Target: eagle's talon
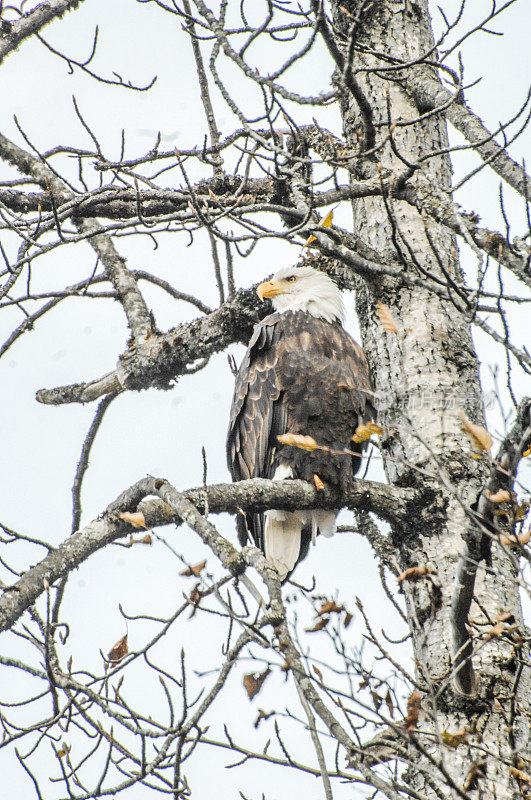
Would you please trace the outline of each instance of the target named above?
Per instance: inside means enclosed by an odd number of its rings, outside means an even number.
[[[313,477],[314,483],[317,490],[318,491],[324,491],[325,486],[323,482],[317,474],[314,474]]]

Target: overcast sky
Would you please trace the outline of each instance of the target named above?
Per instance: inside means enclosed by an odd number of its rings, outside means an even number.
[[[100,25],[99,49],[92,67],[107,76],[114,70],[139,85],[159,76],[154,88],[142,94],[99,84],[77,70],[70,76],[67,66],[36,41],[25,42],[0,68],[0,131],[25,147],[12,116],[16,115],[32,144],[42,150],[58,145],[93,146],[73,111],[72,94],[108,158],[119,158],[122,127],[126,132],[126,155],[130,157],[148,150],[160,130],[163,148],[189,148],[202,140],[206,130],[187,38],[173,20],[154,5],[123,0],[86,0],[79,9],[44,30],[46,40],[77,59],[89,55],[94,25]],[[21,338],[0,363],[2,418],[0,477],[1,521],[17,530],[58,544],[68,535],[71,523],[71,485],[82,442],[95,412],[94,405],[41,406],[34,401],[35,390],[96,378],[113,368],[128,338],[121,306],[116,302],[73,300],[64,303]],[[206,447],[209,482],[226,481],[225,436],[233,383],[225,353],[212,357],[206,370],[181,379],[170,392],[126,393],[112,404],[93,450],[83,490],[83,522],[91,521],[126,487],[146,474],[167,477],[178,489],[202,484],[202,446]],[[106,652],[126,632],[118,603],[131,613],[169,614],[192,586],[177,574],[183,565],[161,542],[149,547],[109,548],[96,554],[71,577],[65,603],[72,630],[64,652],[93,670],[101,669],[100,649]],[[530,7],[522,1],[506,12],[495,26],[505,37],[479,35],[464,45],[465,82],[482,81],[467,92],[467,100],[491,129],[514,113],[527,93]],[[383,624],[394,639],[404,632],[384,597],[370,548],[360,536],[339,535],[319,543],[297,572],[297,580],[307,585],[316,573],[320,592],[331,595],[337,586],[340,600],[352,608],[358,595],[369,610],[378,630]],[[148,237],[129,237],[116,240],[130,267],[154,271],[184,292],[192,292],[214,307],[218,300],[207,236],[187,249],[185,236],[162,236],[157,251]],[[303,791],[307,797],[320,797],[321,785],[290,770],[255,765],[225,771],[226,754],[205,748],[186,771],[195,797],[206,797],[214,771],[218,797],[237,797],[241,787],[249,798],[260,798],[267,773],[267,798],[286,800]],[[258,706],[280,711],[287,702],[296,711],[297,702],[284,687],[284,677],[276,672],[252,705],[241,688],[241,669],[230,678],[229,700],[215,706],[211,735],[221,735],[220,724],[226,718],[237,741],[260,748],[272,733],[270,721],[253,730]],[[189,622],[166,640],[164,656],[177,667],[179,650],[184,645],[193,669],[215,669],[224,633],[215,619]],[[44,291],[86,278],[94,266],[94,255],[87,245],[58,249],[35,266],[32,286]],[[297,261],[299,248],[270,240],[260,244],[249,259],[235,261],[237,284],[246,287],[279,267]],[[463,187],[457,199],[466,210],[480,213],[484,225],[504,231],[499,209],[497,176],[485,169],[475,181]],[[144,293],[162,331],[198,314],[192,307],[170,300],[159,290],[149,286]],[[211,568],[215,560],[188,530],[167,528],[158,532],[192,564],[206,557]],[[31,783],[10,752],[0,751],[0,774],[12,797],[31,797]],[[485,389],[491,389],[487,366],[497,362],[504,368],[503,354],[481,335],[476,335]],[[524,210],[509,188],[505,202],[518,234],[523,228]],[[22,317],[18,308],[0,315],[2,342]],[[324,84],[331,67],[320,50],[315,53],[313,74]],[[233,128],[232,116],[217,99],[218,125],[225,134]],[[163,709],[160,688],[143,685],[150,708]],[[468,171],[477,161],[467,150],[455,158],[456,172]],[[515,337],[521,344],[530,329],[522,312],[515,317]],[[2,651],[22,658],[26,647],[3,636]],[[145,628],[130,624],[130,649],[142,644]],[[522,159],[530,143],[527,133],[512,148],[513,158]],[[326,126],[340,134],[336,109],[329,109]],[[235,541],[231,518],[219,519],[220,530]],[[349,630],[349,643],[359,644],[361,628],[357,619]],[[47,800],[63,795],[59,786],[44,783]],[[181,181],[178,171],[169,172],[166,185],[175,188]],[[353,787],[337,787],[336,798],[355,796]],[[339,224],[350,225],[347,206],[336,213]],[[348,327],[356,336],[357,327],[350,299]],[[312,610],[302,604],[298,614],[310,624]],[[515,372],[515,391],[524,393],[524,379]],[[459,4],[442,0],[442,6],[449,15]],[[383,478],[375,460],[368,477]],[[480,5],[472,0],[464,27]],[[295,79],[309,91],[307,71]],[[24,695],[24,681],[7,689]],[[242,87],[242,101],[252,104],[253,96]],[[491,408],[492,430],[500,426],[499,418]],[[474,271],[473,255],[465,254],[466,264]],[[244,348],[232,347],[238,363]],[[507,292],[521,287],[507,279]],[[140,789],[133,790],[134,798],[148,796]],[[0,176],[13,175],[0,164]],[[0,682],[0,697],[6,698],[6,688]],[[21,566],[28,554],[20,551]]]

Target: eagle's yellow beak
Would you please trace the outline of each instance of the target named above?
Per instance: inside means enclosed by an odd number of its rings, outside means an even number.
[[[262,301],[266,298],[271,298],[283,292],[285,288],[281,282],[275,283],[274,281],[270,280],[261,283],[257,288],[257,293],[259,297]]]

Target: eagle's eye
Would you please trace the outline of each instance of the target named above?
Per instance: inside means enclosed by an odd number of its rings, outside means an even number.
[[[289,283],[296,281],[296,276],[289,276],[286,278],[286,282],[291,282]]]

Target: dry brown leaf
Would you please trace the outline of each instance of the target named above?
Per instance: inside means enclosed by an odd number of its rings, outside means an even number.
[[[531,775],[513,766],[509,766],[509,771],[519,782],[526,783],[531,783]]]
[[[444,730],[441,735],[442,740],[445,745],[451,748],[455,749],[460,744],[465,741],[468,735],[468,731],[464,728],[451,734],[449,731]]]
[[[62,758],[70,753],[71,749],[72,746],[67,744],[63,741],[62,745],[60,749],[55,751],[55,753],[58,758]]]
[[[486,639],[496,638],[502,636],[502,635],[506,629],[502,621],[499,621],[494,625],[486,631]]]
[[[286,433],[277,436],[277,439],[280,443],[296,447],[310,452],[316,449],[319,449],[319,446],[313,437],[301,435]]]
[[[521,546],[528,544],[531,539],[531,526],[526,532],[518,535],[512,536],[508,536],[504,534],[500,534],[500,542],[504,545],[513,548]]]
[[[152,544],[152,538],[150,534],[146,534],[144,537],[137,539],[134,538],[131,533],[129,539],[123,546],[128,548],[134,545],[139,544]]]
[[[377,312],[380,323],[384,329],[384,330],[388,332],[397,333],[399,329],[388,307],[380,301],[378,299],[377,304]]]
[[[514,511],[515,517],[515,521],[518,522],[524,520],[527,515],[529,508],[529,502],[524,502],[517,505]]]
[[[407,715],[404,720],[403,727],[408,732],[412,731],[415,727],[418,721],[421,707],[421,696],[416,690],[410,696],[407,703]]]
[[[506,612],[501,611],[500,613],[496,615],[495,619],[496,621],[509,622],[514,622],[515,618],[513,613],[509,611],[504,611]]]
[[[520,545],[524,545],[529,543],[531,539],[531,526],[530,526],[525,533],[519,534],[521,535],[516,535],[516,539]]]
[[[146,523],[144,515],[142,512],[123,512],[119,514],[119,518],[127,522],[137,529],[146,528]]]
[[[397,581],[402,582],[405,580],[411,581],[415,581],[427,575],[436,574],[436,571],[426,566],[418,567],[412,567],[406,570],[398,576]]]
[[[471,422],[460,409],[459,414],[463,428],[472,444],[478,451],[489,452],[493,442],[492,438],[488,431],[484,428]]]
[[[343,623],[345,628],[348,628],[352,620],[353,616],[350,612],[347,612],[345,616],[344,621]]]
[[[379,425],[372,422],[368,422],[368,423],[358,426],[354,434],[351,438],[352,441],[359,443],[369,439],[372,434],[383,435],[383,428]]]
[[[259,711],[258,715],[254,723],[254,728],[257,729],[261,721],[265,719],[266,720],[277,712],[273,712],[275,711],[266,712],[262,709],[257,710]]]
[[[205,560],[197,564],[191,566],[184,570],[179,573],[182,576],[188,577],[193,576],[198,577],[206,564],[206,560]]]
[[[333,601],[327,601],[322,604],[321,609],[317,612],[316,616],[323,616],[321,615],[334,612],[338,613],[345,610],[344,605],[339,606]]]
[[[501,622],[498,622],[489,629],[482,635],[487,640],[494,638],[500,637],[504,634],[509,640],[515,641],[520,638],[519,635],[519,628],[517,624],[509,625],[505,625]]]
[[[323,678],[323,676],[321,672],[317,666],[312,664],[314,672],[316,673],[321,682],[322,682]]]
[[[307,632],[317,632],[325,628],[327,625],[329,621],[329,617],[323,617],[317,621],[313,628],[308,628],[304,630]]]
[[[464,784],[463,789],[464,792],[468,792],[473,790],[477,788],[478,780],[480,778],[485,778],[486,766],[486,762],[478,764],[474,762],[471,766]]]
[[[183,594],[186,600],[192,605],[192,609],[190,613],[188,618],[191,619],[195,614],[200,605],[200,602],[202,598],[202,594],[200,590],[200,583],[196,583],[193,588],[191,592],[189,598],[184,592]]]
[[[392,719],[394,716],[394,707],[390,691],[388,688],[385,698],[385,702],[389,713]]]
[[[378,711],[380,707],[382,702],[382,698],[376,691],[372,690],[370,691],[374,706],[375,706],[375,710]]]
[[[497,492],[493,494],[488,489],[486,492],[487,499],[492,503],[497,504],[510,501],[511,497],[510,493],[506,490],[500,488]]]
[[[128,653],[128,634],[125,634],[110,650],[107,655],[107,660],[109,664],[116,664],[120,662]]]
[[[244,675],[243,680],[243,685],[247,692],[249,699],[252,700],[260,691],[266,679],[271,672],[270,668],[266,668],[262,673],[249,673]]]
[[[322,221],[320,226],[323,227],[330,228],[332,225],[333,215],[334,209],[332,209]],[[310,236],[304,246],[308,246],[316,240],[316,236],[311,235]]]

